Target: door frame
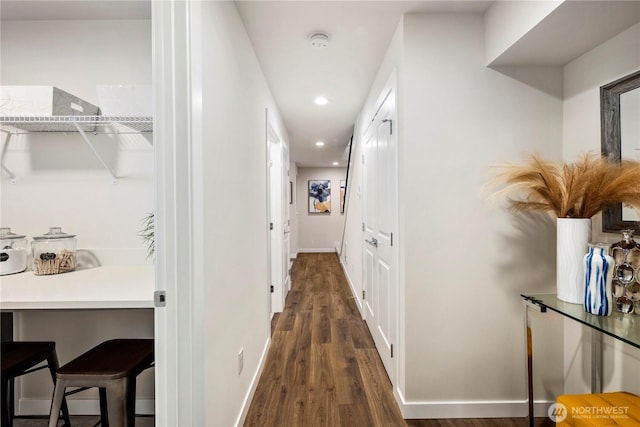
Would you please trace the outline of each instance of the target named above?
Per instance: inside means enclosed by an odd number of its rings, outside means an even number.
[[[287,149],[286,144],[275,130],[270,118],[268,109],[266,109],[266,129],[265,133],[266,147],[266,163],[267,225],[272,224],[272,228],[267,229],[268,289],[273,286],[273,292],[269,292],[270,296],[269,301],[270,313],[278,313],[283,311],[287,292],[288,278],[288,270],[286,266],[288,261],[288,252],[284,244],[284,237],[288,216],[286,209],[286,184],[285,173],[288,169],[288,160],[285,155]]]
[[[201,162],[204,140],[202,133],[202,71],[201,56],[202,36],[200,19],[201,3],[176,0],[152,2],[153,75],[154,105],[155,209],[155,292],[165,292],[166,306],[154,308],[155,372],[155,421],[157,426],[191,425],[205,425],[204,376],[200,374],[204,366],[203,331],[203,264],[203,171]]]

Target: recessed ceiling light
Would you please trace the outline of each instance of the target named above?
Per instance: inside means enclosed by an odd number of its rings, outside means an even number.
[[[334,166],[338,166],[339,164],[339,162],[334,162],[332,163]]]
[[[318,105],[325,105],[328,103],[328,99],[327,98],[322,96],[319,96],[315,98],[314,103]]]
[[[325,145],[326,144],[322,141],[317,141],[315,144],[316,146],[321,147]]]

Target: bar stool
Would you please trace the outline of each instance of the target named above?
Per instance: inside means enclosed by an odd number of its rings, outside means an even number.
[[[154,359],[154,339],[114,339],[100,344],[74,359],[57,370],[57,377],[49,423],[49,427],[56,427],[59,415],[60,406],[65,396],[76,392],[95,387],[100,388],[100,397],[101,419],[103,426],[118,427],[133,427],[135,423],[135,407],[136,377],[143,371],[152,366]],[[80,387],[80,389],[65,393],[66,387]]]
[[[54,384],[56,381],[56,371],[58,367],[58,361],[55,349],[55,342],[21,342],[7,341],[0,344],[1,352],[1,372],[2,392],[4,395],[1,400],[1,409],[2,425],[9,427],[13,426],[14,410],[14,378],[43,369],[48,367]],[[66,400],[63,399],[57,409],[58,416],[61,408],[66,427],[71,426]],[[45,361],[46,365],[35,367]]]

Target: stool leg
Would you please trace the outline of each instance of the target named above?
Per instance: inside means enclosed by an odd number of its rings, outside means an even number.
[[[8,406],[8,420],[7,427],[13,427],[13,421],[15,417],[15,378],[11,378],[9,381]]]
[[[128,378],[127,391],[126,389],[127,419],[127,427],[135,427],[135,410],[136,388],[136,377],[131,377],[133,378]]]
[[[101,427],[109,427],[108,416],[107,398],[106,389],[102,387],[99,388],[100,407]]]
[[[62,403],[65,397],[66,381],[58,379],[56,382],[54,389],[54,393],[51,406],[49,422],[48,427],[56,427],[61,409]]]
[[[50,373],[55,387],[56,381],[57,383],[56,377],[56,373],[59,366],[57,356],[58,355],[54,352],[47,357],[47,361]],[[66,427],[71,427],[71,424],[69,412],[66,400],[67,399],[63,396],[61,407],[65,424]]]
[[[126,413],[127,409],[126,394],[128,379],[126,377],[121,379],[108,381],[106,385],[107,400],[109,427],[125,427],[126,423]]]
[[[3,377],[2,382],[2,391],[3,395],[1,398],[1,404],[0,402],[1,410],[1,420],[2,426],[11,426],[11,421],[9,409],[11,388],[10,385],[10,380],[5,380]]]

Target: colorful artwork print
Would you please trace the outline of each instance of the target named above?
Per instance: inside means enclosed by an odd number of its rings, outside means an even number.
[[[340,213],[344,213],[345,200],[346,180],[341,180],[340,183]]]
[[[329,180],[308,180],[309,207],[308,208],[310,213],[331,213],[331,184]]]

